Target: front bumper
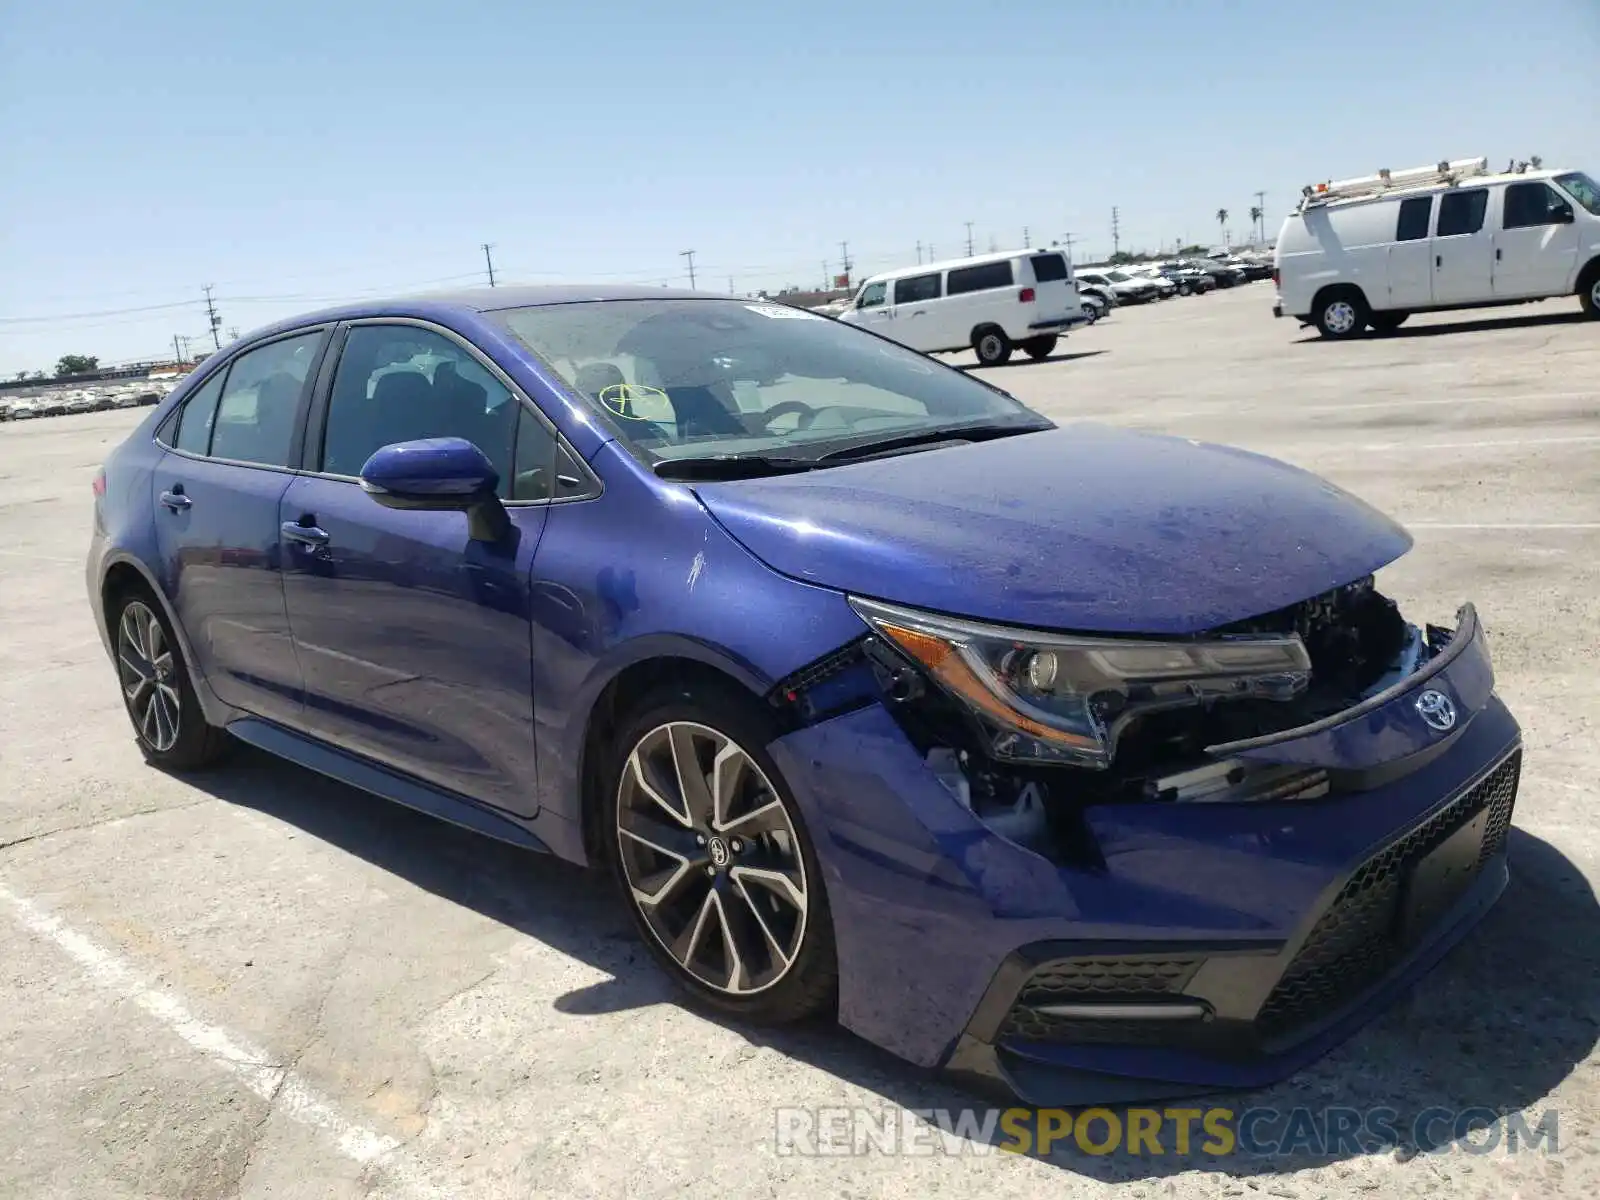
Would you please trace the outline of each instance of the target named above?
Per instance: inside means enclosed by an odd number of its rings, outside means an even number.
[[[792,733],[771,746],[817,841],[834,920],[840,972],[840,1020],[858,1034],[918,1064],[943,1067],[1039,1105],[1128,1100],[1259,1085],[1292,1073],[1353,1032],[1431,966],[1495,900],[1506,878],[1504,847],[1520,763],[1518,726],[1492,689],[1481,633],[1474,625],[1444,663],[1350,720],[1247,752],[1327,766],[1337,786],[1324,798],[1263,803],[1137,804],[1086,808],[1082,818],[1105,866],[1090,870],[1058,865],[993,833],[945,791],[887,711],[877,704]],[[1414,703],[1423,684],[1450,696],[1462,718],[1453,731],[1427,738]],[[1077,1004],[1067,1017],[1040,1009]]]

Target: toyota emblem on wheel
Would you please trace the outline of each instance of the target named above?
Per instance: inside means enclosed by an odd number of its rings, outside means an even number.
[[[1442,732],[1450,730],[1456,724],[1457,716],[1454,704],[1446,695],[1437,690],[1430,689],[1423,692],[1415,702],[1416,710],[1428,726]]]

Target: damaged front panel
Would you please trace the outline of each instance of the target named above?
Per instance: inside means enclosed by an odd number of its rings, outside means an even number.
[[[854,600],[874,633],[778,685],[770,699],[801,725],[865,703],[882,702],[952,795],[999,834],[1063,862],[1092,867],[1098,857],[1081,816],[1088,806],[1132,803],[1227,803],[1308,800],[1364,785],[1358,769],[1420,751],[1432,733],[1398,707],[1384,718],[1393,729],[1353,755],[1344,744],[1367,727],[1344,724],[1390,703],[1458,655],[1472,707],[1486,700],[1492,680],[1474,615],[1466,608],[1460,631],[1410,625],[1369,577],[1283,609],[1191,638],[1155,641],[1074,637],[1001,629]]]

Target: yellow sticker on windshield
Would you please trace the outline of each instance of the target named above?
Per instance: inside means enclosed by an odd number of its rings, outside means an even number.
[[[640,415],[636,410],[637,404],[665,403],[670,407],[670,399],[664,390],[647,386],[623,383],[608,386],[600,391],[597,398],[601,405],[618,417],[631,420],[651,420],[649,416]]]

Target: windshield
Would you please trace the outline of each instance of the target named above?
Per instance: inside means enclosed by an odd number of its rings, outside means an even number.
[[[779,455],[823,452],[827,443],[920,433],[980,422],[1035,427],[1049,423],[1004,394],[921,355],[834,320],[782,305],[732,300],[667,299],[582,302],[503,310],[490,314],[606,417],[628,444],[652,461],[711,455]]]
[[[1555,182],[1567,191],[1580,205],[1593,214],[1600,215],[1600,186],[1592,179],[1582,172],[1573,172],[1555,177]]]
[[[1131,277],[1126,273],[1119,271],[1108,272],[1107,278],[1114,282],[1127,282],[1131,281]]]

